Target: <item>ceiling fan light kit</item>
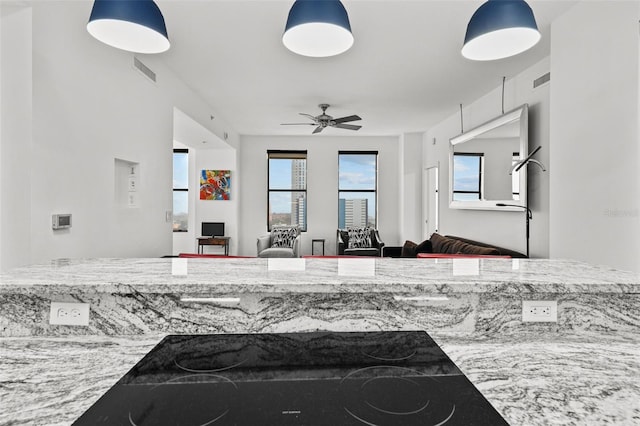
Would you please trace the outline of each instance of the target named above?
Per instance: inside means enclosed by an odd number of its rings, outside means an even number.
[[[88,32],[99,41],[116,48],[137,53],[151,54],[164,52],[169,49],[170,45],[163,15],[159,8],[153,0],[95,0],[87,27]]]
[[[283,43],[288,49],[297,54],[310,57],[328,57],[338,55],[346,51],[352,46],[354,41],[347,12],[340,0],[296,0],[290,10],[282,39]]]
[[[462,51],[462,55],[468,59],[481,61],[496,60],[516,55],[525,51],[537,44],[541,37],[533,12],[525,0],[488,0],[476,10],[468,24]]]

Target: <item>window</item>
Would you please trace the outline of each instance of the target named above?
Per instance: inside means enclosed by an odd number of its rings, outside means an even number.
[[[173,149],[173,232],[187,232],[188,230],[188,149]]]
[[[378,152],[341,151],[338,156],[339,166],[339,182],[338,193],[339,221],[338,225],[339,229],[346,229],[353,227],[369,226],[377,228],[377,160]]]
[[[482,188],[483,154],[479,153],[454,153],[453,164],[454,164],[453,194],[453,201],[482,200]]]
[[[307,163],[307,151],[268,151],[268,228],[270,232],[273,225],[298,225],[301,231],[307,231],[307,195],[306,191]]]
[[[520,183],[520,178],[519,171],[512,171],[512,200],[520,200],[520,195],[519,191]],[[512,156],[512,168],[520,161],[520,152],[514,152]]]

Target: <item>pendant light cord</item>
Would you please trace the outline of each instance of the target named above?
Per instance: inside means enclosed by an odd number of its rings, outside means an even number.
[[[463,105],[461,102],[460,107],[460,114],[461,130],[461,134],[464,133],[463,118]]]

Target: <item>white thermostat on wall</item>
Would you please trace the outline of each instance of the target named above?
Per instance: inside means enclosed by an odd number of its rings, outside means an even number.
[[[72,215],[70,214],[53,214],[52,217],[52,229],[56,230],[59,229],[64,229],[69,228],[71,227]]]

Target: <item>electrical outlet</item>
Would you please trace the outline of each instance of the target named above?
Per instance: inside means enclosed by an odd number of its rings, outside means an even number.
[[[557,301],[522,301],[522,322],[557,322]]]
[[[51,302],[49,323],[53,325],[66,325],[89,326],[89,317],[90,305],[86,303]]]

